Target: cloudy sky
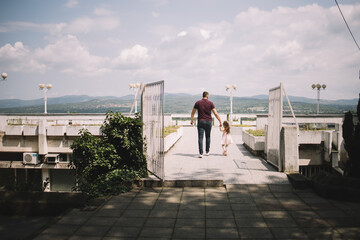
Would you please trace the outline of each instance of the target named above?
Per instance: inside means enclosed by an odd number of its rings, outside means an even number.
[[[38,83],[50,83],[54,86],[47,96],[56,97],[65,95],[120,96],[130,94],[128,83],[165,81],[165,92],[200,94],[204,89],[213,94],[226,95],[225,84],[235,84],[239,87],[236,96],[249,96],[268,93],[269,89],[283,82],[289,95],[316,98],[316,93],[311,88],[311,84],[320,83],[328,86],[321,96],[326,99],[357,98],[360,90],[359,70],[360,66],[360,53],[346,27],[334,1],[330,0],[282,0],[126,0],[121,1],[111,0],[65,0],[61,1],[37,0],[2,0],[0,4],[0,72],[8,73],[8,80],[0,83],[0,99],[16,98],[25,99],[41,98],[42,94],[38,89]],[[358,42],[360,43],[360,0],[337,0]]]

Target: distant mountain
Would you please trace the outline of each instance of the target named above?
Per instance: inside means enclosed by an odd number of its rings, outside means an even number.
[[[125,96],[119,97],[109,96],[93,97],[85,95],[71,95],[55,98],[48,98],[48,113],[105,113],[110,110],[112,111],[129,112],[134,100],[134,94],[130,94]],[[190,113],[196,101],[201,99],[201,95],[195,95],[179,93],[165,93],[165,113]],[[250,97],[233,97],[233,113],[267,113],[268,109],[268,95],[257,95]],[[0,100],[0,112],[5,113],[43,113],[43,98],[30,100],[11,99],[7,100]],[[343,100],[321,100],[321,105],[320,109],[322,113],[342,113],[349,110],[356,111],[356,107],[358,99],[347,99]],[[316,112],[316,99],[305,98],[303,97],[289,96],[292,105],[296,114],[311,114]],[[229,100],[229,96],[217,95],[211,95],[210,97],[219,113],[227,113],[230,111]],[[286,101],[284,104],[284,111],[289,111]],[[140,99],[138,105],[140,109]]]

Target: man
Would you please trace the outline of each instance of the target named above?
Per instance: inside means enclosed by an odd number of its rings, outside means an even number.
[[[193,124],[193,120],[195,112],[198,111],[198,122],[197,126],[198,130],[198,137],[199,155],[200,153],[199,158],[203,158],[203,137],[205,132],[206,142],[206,156],[209,156],[210,144],[210,137],[212,125],[212,119],[211,112],[213,112],[215,116],[218,120],[220,124],[220,128],[222,125],[221,119],[217,112],[215,108],[215,106],[212,102],[208,100],[209,96],[209,93],[205,91],[204,93],[203,91],[203,99],[196,102],[192,111],[191,116],[191,124]]]

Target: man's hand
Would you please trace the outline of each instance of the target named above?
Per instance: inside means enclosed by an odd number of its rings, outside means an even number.
[[[191,119],[190,124],[193,125],[193,120],[192,121]]]

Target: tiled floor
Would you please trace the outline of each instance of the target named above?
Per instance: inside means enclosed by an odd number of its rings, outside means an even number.
[[[94,212],[88,212],[75,209],[40,234],[36,239],[179,239],[359,239],[360,233],[360,203],[340,202],[321,198],[310,190],[295,190],[289,185],[282,184],[274,185],[247,185],[229,185],[219,188],[151,188],[135,189],[130,192],[113,197]]]
[[[223,180],[225,184],[289,184],[286,174],[279,172],[259,157],[253,156],[244,148],[241,135],[232,135],[234,143],[229,146],[228,152],[228,156],[222,156],[221,139],[221,133],[218,127],[212,127],[211,140],[210,156],[205,156],[202,158],[198,158],[197,127],[184,127],[184,132],[182,137],[170,151],[165,156],[165,180]]]

